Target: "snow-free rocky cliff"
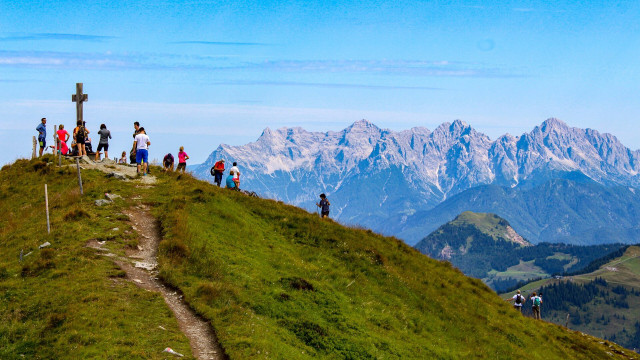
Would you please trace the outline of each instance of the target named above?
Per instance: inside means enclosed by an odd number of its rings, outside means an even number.
[[[195,171],[197,176],[210,180],[209,170],[218,159],[238,162],[242,173],[242,187],[255,191],[262,196],[281,200],[313,211],[319,193],[326,192],[332,204],[331,217],[348,224],[358,224],[388,234],[401,235],[407,231],[403,227],[414,213],[428,211],[453,196],[478,186],[491,184],[503,187],[529,190],[557,178],[576,178],[608,187],[619,185],[634,188],[640,185],[640,152],[628,149],[613,136],[593,130],[570,127],[561,121],[552,117],[522,136],[503,135],[493,141],[461,120],[439,125],[434,131],[419,127],[397,132],[380,128],[365,120],[360,120],[340,132],[310,132],[300,128],[265,129],[257,141],[241,146],[220,145]],[[408,240],[414,242],[429,233],[414,235]],[[498,214],[513,223],[508,214]],[[534,237],[533,241],[547,240]]]

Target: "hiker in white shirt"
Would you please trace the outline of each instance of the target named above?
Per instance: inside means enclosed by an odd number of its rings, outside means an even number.
[[[150,145],[150,141],[143,127],[138,129],[138,133],[135,137],[136,150],[136,154],[137,170],[139,174],[141,169],[142,167],[142,175],[146,175],[148,167],[148,146]]]
[[[506,300],[509,301],[513,301],[514,303],[514,308],[521,312],[523,304],[527,301],[525,297],[521,295],[521,291],[517,290],[516,294],[510,299]]]

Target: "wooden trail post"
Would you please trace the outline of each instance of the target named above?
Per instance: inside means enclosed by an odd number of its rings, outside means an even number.
[[[53,136],[55,149],[54,147],[54,159],[58,157],[59,143],[57,133],[57,125],[54,125],[54,131]]]
[[[79,158],[76,158],[77,171],[78,177],[78,181],[80,190],[80,194],[83,195],[83,188],[82,184],[81,173],[79,163]]]
[[[36,157],[37,151],[36,153],[37,141],[35,136],[33,136],[33,148],[32,159],[35,159]]]
[[[72,94],[72,101],[77,103],[76,104],[77,121],[83,121],[83,102],[89,101],[88,100],[88,96],[87,94],[83,94],[83,83],[76,83],[76,94]]]
[[[50,233],[50,225],[49,216],[48,197],[47,184],[44,185],[45,193],[45,203],[46,211],[47,227],[47,231],[49,235]]]

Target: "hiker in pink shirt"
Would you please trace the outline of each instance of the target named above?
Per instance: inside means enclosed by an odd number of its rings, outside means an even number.
[[[57,130],[57,134],[59,141],[59,145],[61,153],[61,154],[66,155],[68,152],[68,147],[66,143],[70,137],[69,133],[65,130],[64,129],[64,125],[60,124],[58,132]]]
[[[184,153],[184,148],[182,145],[179,150],[178,156],[179,162],[176,170],[177,172],[181,170],[184,173],[186,169],[186,162],[189,158],[189,157],[185,151]]]

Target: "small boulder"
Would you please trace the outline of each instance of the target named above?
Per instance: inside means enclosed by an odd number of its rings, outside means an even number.
[[[102,199],[98,199],[100,200],[96,200],[95,203],[96,206],[101,206],[110,204],[111,202],[110,200]]]

